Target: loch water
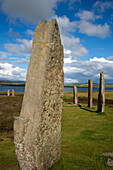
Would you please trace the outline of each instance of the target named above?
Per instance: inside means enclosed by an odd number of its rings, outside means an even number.
[[[25,87],[26,86],[0,86],[0,92],[7,92],[9,88],[10,92],[12,91],[13,88],[15,92],[18,93],[24,93]],[[88,91],[88,88],[86,87],[77,87],[77,91]],[[64,87],[64,92],[66,92],[73,91],[73,87]],[[105,90],[113,90],[113,88],[105,88]],[[93,91],[98,91],[98,88],[95,88],[94,86]]]

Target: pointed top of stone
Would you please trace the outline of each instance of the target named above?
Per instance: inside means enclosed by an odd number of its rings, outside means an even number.
[[[40,24],[44,24],[48,22],[46,20],[42,20]]]

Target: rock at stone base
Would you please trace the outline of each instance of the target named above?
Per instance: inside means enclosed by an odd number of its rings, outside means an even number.
[[[107,163],[108,166],[113,166],[113,160],[110,158],[108,158]]]
[[[29,65],[27,75],[25,90],[21,112],[19,117],[15,119],[14,126],[14,136],[15,150],[20,167],[23,170],[30,170],[32,169],[45,170],[52,166],[55,162],[59,160],[61,155],[61,116],[62,112],[63,90],[64,75],[63,72],[63,47],[61,43],[60,35],[58,25],[56,20],[54,20],[47,22],[44,20],[36,27],[34,36],[33,41],[33,45]]]
[[[99,156],[113,157],[113,152],[108,152],[110,153],[104,153]],[[108,158],[107,163],[108,166],[113,166],[113,160],[110,158]]]

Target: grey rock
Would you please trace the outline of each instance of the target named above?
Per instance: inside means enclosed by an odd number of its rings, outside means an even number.
[[[88,84],[88,107],[91,108],[92,108],[93,104],[92,94],[93,84],[92,86],[92,81],[93,80],[89,79]]]
[[[10,90],[8,88],[7,95],[8,96],[10,96]]]
[[[61,43],[60,35],[58,25],[56,20],[52,20],[48,22],[44,20],[36,27],[33,40],[33,44],[27,75],[25,90],[21,112],[19,118],[16,118],[14,124],[14,136],[15,150],[19,164],[20,168],[23,170],[32,170],[36,169],[41,170],[45,170],[52,166],[55,162],[59,160],[61,155],[61,118],[62,112],[63,90],[64,77],[63,70],[63,58],[64,56],[63,51],[63,47]]]
[[[74,96],[73,98],[73,102],[76,106],[78,103],[78,97],[77,92],[77,88],[78,87],[74,86],[73,91]]]
[[[100,75],[100,84],[99,88],[98,101],[98,112],[104,112],[105,106],[105,91],[104,78],[104,72],[101,72]]]

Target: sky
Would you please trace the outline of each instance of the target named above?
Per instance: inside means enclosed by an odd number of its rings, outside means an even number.
[[[61,39],[64,49],[64,84],[81,83],[87,83],[89,78],[95,83],[99,83],[100,72],[104,71],[105,83],[113,83],[113,0],[106,1],[106,0],[53,0],[0,0],[0,80],[16,80],[25,81],[32,47],[32,40],[34,35],[34,31],[37,25],[44,19],[48,21],[52,19],[56,18],[59,25]]]

